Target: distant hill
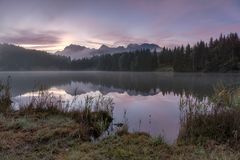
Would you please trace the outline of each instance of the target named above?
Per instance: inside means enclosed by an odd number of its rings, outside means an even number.
[[[50,54],[46,52],[42,51],[33,50],[25,49],[25,48],[9,44],[0,44],[0,70],[54,70],[65,69],[70,67],[71,61],[69,58],[62,56]]]
[[[89,58],[93,56],[101,55],[106,54],[111,54],[127,52],[132,52],[137,50],[148,49],[152,51],[156,50],[156,51],[160,52],[161,50],[161,49],[158,45],[154,44],[142,43],[144,44],[130,44],[126,47],[121,46],[117,47],[109,47],[105,45],[103,45],[98,49],[94,49],[88,48],[84,46],[76,45],[72,44],[64,48],[64,49],[65,50],[56,52],[56,54],[70,57],[72,59],[76,59]]]

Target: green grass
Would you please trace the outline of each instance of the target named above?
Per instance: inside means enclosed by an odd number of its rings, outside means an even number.
[[[221,145],[217,145],[209,143],[204,146],[190,145],[176,145],[170,146],[150,137],[145,134],[126,134],[121,136],[116,136],[110,137],[106,139],[95,144],[87,142],[81,144],[72,148],[67,154],[64,158],[70,160],[132,160],[163,160],[167,159],[176,160],[190,160],[194,159],[199,160],[235,160],[240,158],[240,152],[229,149],[227,146]]]

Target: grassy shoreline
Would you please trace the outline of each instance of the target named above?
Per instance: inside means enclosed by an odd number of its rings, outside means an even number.
[[[41,111],[31,108],[26,109],[17,111],[13,111],[5,113],[0,113],[0,159],[8,160],[21,159],[59,159],[56,157],[63,155],[74,146],[82,144],[84,142],[90,142],[92,138],[96,138],[102,134],[108,127],[112,119],[108,112],[103,111],[93,112],[86,113],[86,108],[82,111],[74,111],[66,113],[60,111],[53,111],[53,109],[42,109]]]
[[[220,144],[216,144],[209,142],[204,145],[186,145],[182,144],[168,145],[162,142],[162,140],[153,138],[145,134],[135,133],[131,134],[130,133],[119,136],[113,136],[106,139],[96,144],[86,142],[80,145],[73,147],[70,151],[63,159],[76,160],[100,160],[104,159],[109,160],[162,160],[168,159],[175,160],[190,160],[194,159],[201,160],[216,160],[220,159],[225,160],[235,160],[240,158],[240,152],[232,149],[227,146]]]
[[[225,159],[234,160],[240,158],[240,152],[224,144],[220,144],[214,141],[209,140],[203,144],[185,144],[177,143],[173,145],[168,145],[160,138],[153,138],[144,133],[126,133],[119,135],[113,135],[95,143],[82,137],[79,124],[70,118],[63,115],[50,115],[36,114],[27,116],[14,113],[13,115],[6,117],[1,114],[0,117],[0,159],[8,160],[23,159],[29,160],[36,159],[44,159],[48,160],[53,159],[82,160],[100,160],[104,159],[115,160],[144,160],[167,159],[174,159],[178,160],[183,159],[189,160],[194,159],[213,159],[211,160],[220,159]]]
[[[27,115],[20,115],[15,113],[6,117],[2,114],[0,116],[0,159],[8,160],[23,159],[29,160],[36,159],[44,159],[48,160],[52,159],[87,160],[100,160],[104,159],[115,160],[135,160],[174,159],[178,160],[183,159],[225,159],[234,160],[240,158],[240,151],[233,149],[227,145],[218,143],[210,140],[201,144],[189,144],[179,143],[172,145],[168,145],[160,138],[152,138],[146,134],[138,133],[126,133],[119,135],[115,135],[94,143],[88,139],[81,136],[82,135],[79,124],[72,119],[63,115],[47,115],[41,114]]]
[[[93,137],[97,138],[107,129],[112,120],[111,116],[113,104],[112,100],[104,97],[93,98],[87,97],[85,102],[79,110],[66,108],[55,103],[54,97],[44,92],[40,92],[39,97],[33,97],[32,101],[27,106],[23,106],[18,110],[11,109],[10,87],[7,85],[1,85],[0,90],[0,159],[9,160],[25,160],[42,159],[49,160],[53,159],[72,160],[151,160],[159,159],[186,160],[196,159],[225,160],[231,160],[240,159],[240,152],[238,142],[240,138],[238,134],[240,123],[239,101],[240,95],[240,90],[230,90],[222,86],[212,98],[212,103],[206,103],[187,100],[182,102],[181,108],[184,113],[182,124],[181,133],[178,140],[175,144],[171,145],[166,144],[162,138],[154,138],[145,133],[128,133],[125,127],[120,129],[116,135],[112,135],[102,140],[96,141],[90,141]]]

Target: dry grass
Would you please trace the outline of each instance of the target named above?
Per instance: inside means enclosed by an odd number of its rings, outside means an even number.
[[[77,107],[79,109],[71,109],[70,106],[63,106],[55,96],[45,91],[39,91],[39,96],[33,96],[29,104],[25,104],[24,106],[20,106],[19,110],[14,110],[11,103],[9,88],[3,85],[0,88],[1,97],[0,95],[0,139],[1,137],[0,146],[0,158],[5,160],[10,159],[55,159],[69,150],[73,146],[82,143],[82,141],[89,141],[92,137],[97,138],[107,129],[112,120],[112,114],[113,104],[112,99],[99,96],[98,98],[86,97],[85,103]]]
[[[16,112],[16,116],[6,117],[1,116],[0,121],[0,139],[1,137],[0,146],[0,151],[1,159],[52,159],[58,154],[66,152],[66,150],[74,144],[81,142],[81,137],[83,133],[81,133],[81,126],[77,123],[71,119],[63,116],[56,115],[44,117],[33,116],[23,117],[19,116]]]
[[[230,89],[220,84],[215,90],[215,94],[211,97],[210,101],[199,101],[193,98],[182,99],[181,104],[181,124],[182,126],[180,131],[179,140],[182,144],[182,142],[190,144],[199,144],[204,143],[209,140],[213,140],[219,143],[223,144],[227,144],[233,147],[238,147],[240,138],[240,109],[239,102],[240,98],[239,89]]]
[[[58,113],[50,114],[45,110],[35,112],[32,109],[30,113],[28,109],[28,112],[13,112],[10,114],[0,114],[0,159],[54,159],[58,156],[63,154],[75,145],[80,144],[84,141],[89,141],[92,137],[96,137],[100,136],[102,132],[106,130],[110,122],[111,118],[106,112],[95,112],[91,113],[91,120],[86,121],[85,118],[83,122],[79,121],[82,119],[77,119],[73,116],[83,116],[82,113],[76,111],[68,113]]]

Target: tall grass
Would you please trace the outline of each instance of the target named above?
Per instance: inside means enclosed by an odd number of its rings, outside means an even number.
[[[65,103],[61,97],[56,97],[53,93],[49,92],[42,87],[39,89],[38,93],[30,97],[29,103],[26,103],[19,106],[17,110],[12,106],[9,79],[6,84],[0,83],[0,113],[17,116],[26,116],[24,117],[33,116],[43,118],[48,116],[55,115],[59,115],[68,117],[72,119],[78,123],[82,133],[85,137],[89,137],[93,136],[95,138],[99,136],[107,129],[110,124],[112,120],[113,105],[114,105],[112,98],[106,97],[100,95],[96,97],[86,96],[84,102],[85,103],[78,103],[77,102],[78,106],[73,106],[73,102]],[[77,101],[77,98],[74,98],[73,101]]]
[[[12,102],[11,100],[10,85],[10,77],[8,77],[6,83],[2,82],[0,82],[0,113],[7,113],[11,111],[12,110],[11,106]]]
[[[186,98],[182,98],[180,102],[181,120],[180,119],[181,124],[181,128],[178,140],[182,142],[189,143],[205,143],[206,141],[213,140],[218,143],[226,143],[233,146],[236,146],[240,140],[240,104],[239,106],[240,98],[240,89],[229,88],[221,84],[220,84],[215,87],[215,92],[213,96],[208,99],[199,101],[198,99],[191,97]]]
[[[65,104],[61,97],[57,97],[53,94],[45,90],[39,90],[38,95],[32,96],[29,103],[19,107],[18,113],[22,115],[33,115],[35,114],[44,116],[53,115],[61,115],[69,117],[78,123],[84,131],[86,136],[89,135],[95,137],[95,138],[101,135],[101,133],[105,131],[111,123],[112,119],[113,106],[114,104],[112,98],[106,97],[100,95],[96,97],[86,96],[84,102],[85,103],[78,103],[77,102],[78,106],[72,106],[73,102],[68,102],[70,103]],[[72,99],[77,101],[77,98]]]

